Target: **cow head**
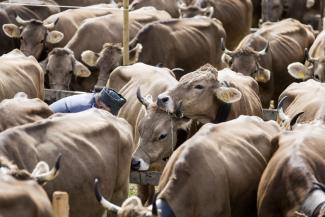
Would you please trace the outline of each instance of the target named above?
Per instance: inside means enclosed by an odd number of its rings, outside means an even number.
[[[33,19],[28,21],[24,20],[18,16],[16,20],[20,26],[20,27],[14,24],[3,24],[3,30],[6,35],[11,38],[20,38],[20,50],[27,56],[31,55],[38,59],[39,59],[42,53],[43,49],[47,47],[47,44],[55,44],[60,42],[64,38],[64,34],[58,31],[51,31],[54,27],[58,20],[58,19],[51,23],[46,24],[41,21]]]
[[[266,43],[266,45],[264,49],[260,51],[256,51],[249,47],[240,49],[235,51],[230,51],[227,49],[225,47],[223,39],[222,38],[221,45],[224,52],[223,59],[223,60],[229,67],[232,71],[239,72],[247,76],[249,76],[253,77],[256,81],[260,82],[265,83],[269,81],[271,76],[271,72],[267,69],[262,67],[260,63],[260,61],[261,57],[267,54],[269,46],[269,43]]]
[[[158,109],[157,105],[152,101],[151,96],[143,97],[140,92],[140,89],[138,89],[137,94],[138,100],[144,105],[146,109],[146,113],[144,117],[140,120],[138,127],[139,132],[140,136],[139,143],[135,152],[132,158],[132,164],[131,166],[133,170],[139,170],[141,171],[148,170],[150,166],[154,163],[160,163],[164,159],[169,157],[172,153],[180,141],[180,135],[178,134],[181,130],[186,131],[190,121],[184,118],[178,118],[170,116],[167,112]]]
[[[290,75],[296,79],[300,79],[304,80],[313,79],[317,81],[319,81],[323,83],[325,82],[325,57],[317,58],[310,58],[310,57],[306,48],[305,51],[306,60],[307,64],[305,65],[299,62],[291,63],[287,68]]]
[[[57,158],[55,165],[52,170],[50,170],[48,164],[43,161],[39,162],[34,169],[32,173],[30,173],[25,170],[21,170],[17,168],[17,166],[13,164],[5,158],[3,157],[0,158],[0,175],[10,175],[15,178],[19,180],[29,180],[33,179],[37,181],[40,184],[45,184],[50,181],[55,179],[59,173],[60,166],[60,162],[62,157],[61,153]]]
[[[49,53],[48,58],[41,63],[43,69],[48,76],[50,88],[60,90],[68,90],[73,75],[77,77],[89,77],[91,73],[87,67],[82,64],[82,63],[75,59],[73,52],[67,48],[55,48]]]
[[[206,16],[212,18],[214,13],[214,9],[212,6],[208,6],[204,8],[199,7],[194,5],[187,6],[183,5],[180,5],[179,8],[180,17],[187,18],[189,18],[197,16]]]
[[[123,48],[120,43],[116,44],[106,43],[100,53],[96,53],[92,51],[88,50],[83,52],[81,56],[83,62],[85,62],[88,66],[95,67],[99,70],[99,74],[97,83],[95,87],[104,87],[106,84],[110,74],[116,67],[122,65],[123,56]],[[142,50],[142,44],[137,44],[134,48],[129,51],[129,63],[132,64],[138,61],[138,57]]]
[[[304,114],[304,112],[300,112],[295,115],[292,117],[287,116],[284,112],[283,109],[284,102],[286,101],[288,97],[286,96],[284,96],[279,102],[277,108],[278,115],[277,120],[281,127],[290,131],[297,122],[300,116]]]
[[[283,18],[283,15],[285,15],[285,13],[289,13],[289,11],[294,10],[304,10],[304,9],[313,7],[315,3],[315,0],[298,1],[296,0],[262,0],[262,14],[260,23],[261,22],[269,21],[274,22],[276,22]],[[301,12],[304,13],[304,11]]]
[[[95,179],[95,194],[97,199],[105,209],[114,213],[119,217],[155,217],[164,216],[175,217],[172,210],[166,201],[162,200],[163,199],[154,200],[153,204],[152,205],[148,207],[144,207],[141,201],[138,197],[134,196],[131,197],[127,199],[123,202],[121,207],[118,206],[112,203],[106,199],[102,196],[99,190],[99,183],[98,179]]]
[[[218,80],[218,70],[209,64],[207,64],[195,71],[182,76],[177,86],[173,89],[159,95],[157,103],[160,108],[179,117],[185,116],[192,119],[197,120],[203,123],[211,122],[215,119],[217,109],[221,106],[222,103],[233,103],[239,101],[241,98],[241,92],[235,88],[229,87]]]

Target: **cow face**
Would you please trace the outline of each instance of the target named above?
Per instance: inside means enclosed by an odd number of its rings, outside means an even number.
[[[183,76],[180,80],[179,84],[173,89],[159,95],[157,104],[161,109],[174,114],[179,117],[185,116],[192,119],[197,120],[203,123],[212,122],[215,118],[216,112],[222,102],[229,103],[233,103],[239,101],[241,97],[241,92],[234,88],[228,87],[224,84],[218,81],[218,70],[208,64],[199,69]]]
[[[146,109],[145,115],[139,123],[138,128],[140,136],[139,143],[135,152],[132,158],[132,169],[141,171],[148,170],[151,165],[155,163],[160,164],[164,158],[168,158],[176,147],[178,139],[178,130],[182,130],[187,131],[187,126],[189,126],[189,120],[172,117],[166,112],[159,109],[156,104],[152,102],[151,97],[142,97],[140,92],[138,88],[137,96],[140,102],[145,105]]]
[[[262,0],[262,22],[268,21],[275,22],[279,20],[282,16],[284,7],[283,8],[283,4],[281,0]]]
[[[214,13],[214,8],[211,6],[205,8],[201,8],[197,6],[192,5],[190,6],[181,6],[179,7],[180,17],[185,18],[189,18],[197,16],[205,16],[212,17]]]
[[[88,50],[83,52],[81,56],[82,56],[82,61],[88,65],[92,67],[96,67],[99,71],[98,80],[94,88],[100,88],[105,86],[109,77],[110,73],[118,66],[122,65],[123,57],[123,49],[121,44],[116,44],[106,43],[103,47],[102,51],[100,53],[96,53],[92,51]],[[138,57],[142,49],[142,47],[139,43],[134,49],[130,50],[129,57],[129,63],[132,64],[138,61]]]
[[[306,80],[311,79],[324,83],[325,81],[325,58],[320,58],[322,59],[315,59],[309,60],[310,64],[306,65],[301,64],[303,63],[297,62],[293,63],[288,66],[288,71],[290,75],[296,79]]]
[[[42,64],[44,70],[48,75],[50,88],[58,90],[68,90],[73,75],[77,77],[89,77],[91,73],[83,64],[76,60],[74,56],[72,51],[66,48],[55,48],[49,53],[48,57]]]
[[[264,83],[268,82],[270,80],[271,72],[267,69],[264,68],[260,65],[261,57],[267,54],[268,50],[269,44],[267,43],[264,49],[258,52],[250,48],[249,47],[234,51],[230,51],[225,48],[222,40],[222,47],[224,51],[224,54],[222,58],[224,62],[228,65],[230,69],[236,72],[239,72],[247,76],[249,76],[253,77],[256,81]]]
[[[38,59],[39,59],[41,55],[43,50],[47,47],[47,44],[54,44],[58,43],[62,40],[64,36],[62,32],[56,31],[50,31],[55,25],[58,19],[53,22],[54,23],[44,24],[42,21],[34,20],[25,21],[19,17],[15,18],[20,25],[20,28],[14,24],[7,24],[3,25],[3,29],[5,33],[8,37],[15,38],[20,38],[20,50],[27,56],[31,55]]]

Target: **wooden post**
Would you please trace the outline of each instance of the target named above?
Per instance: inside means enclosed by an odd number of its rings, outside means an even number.
[[[69,195],[65,192],[60,192],[58,191],[53,193],[52,202],[53,209],[54,215],[54,217],[69,217]]]
[[[128,65],[129,63],[129,0],[123,0],[123,13],[124,17],[123,30],[123,65]]]

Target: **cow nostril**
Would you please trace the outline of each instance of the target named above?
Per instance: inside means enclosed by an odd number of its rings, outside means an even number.
[[[140,161],[136,159],[132,159],[131,164],[131,169],[135,170],[139,170],[140,168],[141,162]]]
[[[169,99],[169,97],[164,97],[160,99],[162,100],[161,101],[164,103],[166,103]]]

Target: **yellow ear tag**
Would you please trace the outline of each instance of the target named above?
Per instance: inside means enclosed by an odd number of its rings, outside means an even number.
[[[299,71],[297,74],[299,78],[300,79],[304,79],[305,78],[305,74],[304,71]]]

